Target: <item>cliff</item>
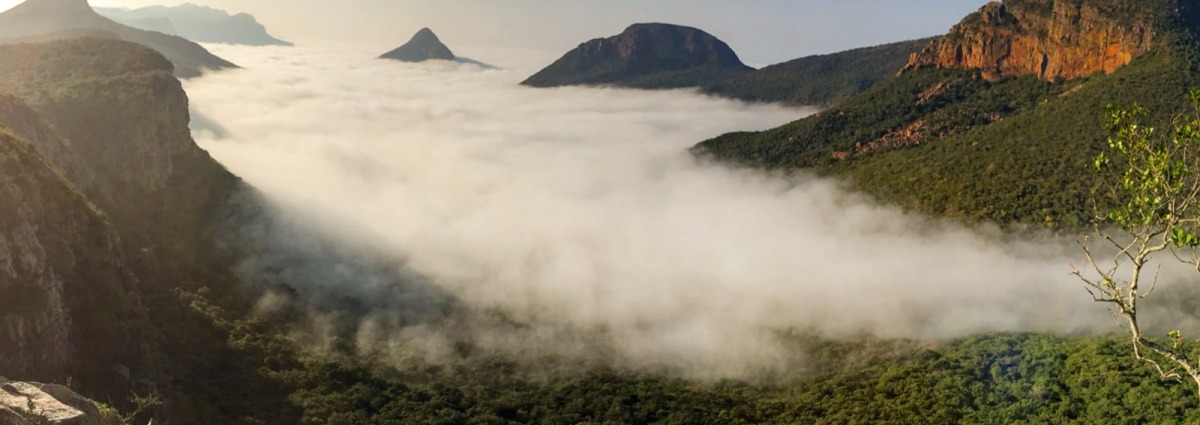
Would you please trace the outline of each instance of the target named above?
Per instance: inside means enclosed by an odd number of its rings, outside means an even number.
[[[38,37],[50,37],[59,34],[65,36],[93,31],[108,33],[125,40],[143,45],[155,50],[174,64],[174,73],[181,78],[196,77],[206,70],[216,70],[237,67],[231,63],[214,55],[199,45],[179,37],[134,28],[119,24],[98,14],[88,5],[87,0],[29,0],[0,14],[0,43],[20,41]]]
[[[633,25],[620,34],[612,37],[592,40],[582,44],[552,64],[526,80],[521,84],[536,87],[548,87],[578,85],[606,85],[639,88],[667,88],[700,87],[753,71],[753,69],[743,64],[735,53],[726,43],[699,29],[675,25],[655,23]]]
[[[921,52],[913,54],[905,71],[928,67],[963,69],[978,69],[986,79],[993,80],[1008,76],[1034,75],[1047,80],[1067,80],[1087,76],[1097,72],[1111,73],[1150,49],[1158,35],[1159,13],[1133,13],[1128,6],[1115,1],[1044,0],[1009,0],[990,3],[952,28],[948,34],[934,41]]]
[[[405,44],[383,55],[379,58],[397,60],[407,62],[421,62],[431,60],[456,60],[456,56],[452,52],[447,46],[443,44],[434,32],[428,28],[424,28],[419,31]]]
[[[29,144],[0,129],[0,206],[0,273],[0,359],[0,374],[37,379],[56,379],[69,372],[110,368],[140,348],[135,335],[136,323],[143,315],[137,281],[127,269],[116,232],[106,222],[102,213],[91,204]]]
[[[97,13],[124,25],[144,30],[179,36],[196,42],[234,44],[257,46],[291,46],[292,43],[275,38],[254,16],[245,13],[231,14],[223,10],[189,3],[177,6],[150,6],[136,9],[116,8],[96,8]]]
[[[17,379],[61,380],[70,375],[77,386],[105,400],[121,400],[133,390],[156,393],[171,401],[168,417],[202,417],[220,423],[231,417],[254,416],[254,412],[211,408],[217,398],[204,390],[228,387],[212,382],[246,378],[200,371],[211,362],[236,363],[221,348],[228,338],[178,296],[180,291],[204,291],[236,312],[254,301],[242,293],[234,270],[233,249],[221,247],[224,223],[232,208],[231,199],[246,188],[191,140],[187,97],[172,71],[172,64],[153,50],[123,40],[80,38],[45,43],[0,46],[0,127],[5,127],[6,162],[0,174],[0,290],[5,323],[0,329],[0,372]]]
[[[1011,0],[982,7],[914,57],[902,74],[826,111],[768,131],[727,134],[698,144],[692,153],[749,167],[786,171],[803,169],[843,177],[858,189],[915,211],[976,221],[1056,228],[1082,225],[1093,218],[1088,193],[1096,175],[1080,171],[1106,147],[1102,105],[1139,103],[1155,112],[1148,124],[1169,129],[1171,118],[1187,111],[1187,89],[1200,86],[1195,58],[1200,56],[1196,42],[1200,8],[1191,2],[1172,0]]]

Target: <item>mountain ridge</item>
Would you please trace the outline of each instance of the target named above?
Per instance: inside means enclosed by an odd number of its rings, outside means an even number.
[[[772,130],[725,134],[694,146],[693,154],[745,167],[791,172],[811,172],[848,179],[852,186],[883,200],[921,212],[972,221],[988,221],[1019,227],[1069,228],[1089,223],[1095,217],[1087,197],[1096,176],[1086,171],[1087,159],[1106,149],[1102,105],[1138,102],[1155,110],[1153,126],[1169,126],[1170,117],[1186,110],[1186,88],[1200,86],[1195,28],[1197,21],[1196,6],[1174,0],[1135,1],[1131,0],[1010,0],[1004,3],[1012,14],[1026,8],[1052,13],[1059,2],[1074,7],[1129,12],[1102,17],[1100,22],[1080,22],[1069,29],[1104,28],[1123,19],[1138,19],[1153,23],[1154,42],[1126,65],[1105,72],[1103,60],[1081,61],[1078,69],[1061,68],[1062,74],[1040,72],[1042,61],[1035,67],[1006,66],[1004,61],[956,66],[916,66],[831,109]],[[1013,34],[1013,22],[981,18],[998,7],[993,2],[954,27],[980,34]],[[932,42],[933,49],[961,42],[943,38]],[[981,45],[1001,46],[1007,43],[973,39],[982,44],[973,51],[987,51]],[[1048,28],[1024,28],[1023,33],[1052,34]],[[1096,50],[1097,59],[1106,51]]]
[[[57,38],[56,33],[66,37],[74,37],[81,31],[99,31],[111,33],[123,39],[149,47],[157,51],[174,64],[174,73],[181,78],[197,77],[206,70],[217,70],[237,67],[232,63],[218,57],[197,44],[179,37],[128,27],[101,16],[92,9],[86,0],[28,0],[0,14],[0,43],[10,42],[39,37]]]
[[[294,44],[274,37],[253,15],[245,13],[232,14],[224,10],[190,3],[185,3],[177,6],[148,6],[134,9],[124,8],[95,8],[97,13],[125,25],[140,29],[174,35],[197,42],[212,43],[237,44],[255,46],[290,46]]]
[[[631,25],[620,34],[606,38],[597,38],[581,44],[547,67],[520,83],[532,87],[551,87],[573,85],[607,85],[637,88],[670,88],[697,87],[753,71],[751,67],[745,65],[725,42],[697,28],[663,23],[645,23]]]

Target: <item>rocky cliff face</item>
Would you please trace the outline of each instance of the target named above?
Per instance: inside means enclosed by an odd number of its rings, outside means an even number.
[[[1110,73],[1150,49],[1158,34],[1154,14],[1134,14],[1118,1],[1042,0],[1009,0],[989,3],[957,25],[945,36],[933,42],[921,52],[913,54],[905,70],[928,67],[979,69],[985,78],[992,80],[1007,76],[1034,74],[1046,80],[1067,80],[1101,72]]]
[[[699,29],[667,24],[636,24],[617,36],[592,40],[579,46],[548,67],[526,80],[521,84],[536,87],[547,87],[571,85],[611,85],[644,88],[670,88],[703,86],[753,71],[753,69],[743,64],[735,53],[726,43]]]
[[[171,369],[170,360],[194,352],[197,348],[178,344],[185,337],[207,346],[205,322],[191,318],[174,291],[209,287],[221,297],[232,297],[237,283],[225,250],[217,249],[214,238],[232,195],[241,189],[240,182],[193,143],[190,135],[187,98],[179,81],[171,74],[172,64],[151,49],[116,39],[84,38],[43,43],[0,46],[0,169],[0,373],[19,379],[60,380],[70,375],[79,386],[115,400],[128,395],[131,388]]]
[[[0,374],[38,379],[53,379],[75,370],[112,367],[137,347],[133,324],[143,313],[136,280],[126,268],[117,237],[102,215],[28,143],[5,131],[0,133],[0,205],[4,206],[0,211],[0,360]]]
[[[411,38],[409,42],[398,48],[382,55],[381,58],[386,59],[400,60],[406,62],[421,62],[431,60],[455,60],[456,58],[449,48],[443,44],[434,32],[428,28],[423,28]]]

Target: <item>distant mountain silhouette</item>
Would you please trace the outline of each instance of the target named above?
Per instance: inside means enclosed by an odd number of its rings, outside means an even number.
[[[421,62],[429,60],[444,60],[455,61],[456,57],[447,46],[444,45],[433,31],[428,28],[423,28],[412,37],[409,42],[396,49],[382,55],[380,58],[387,59],[398,60],[406,62]]]
[[[119,8],[95,8],[98,13],[120,23],[136,28],[180,36],[196,42],[234,44],[258,46],[274,45],[291,47],[292,43],[275,38],[251,15],[244,13],[233,15],[223,10],[188,3],[172,7],[160,6],[152,6],[135,9]]]
[[[122,39],[149,47],[159,52],[174,64],[176,75],[183,78],[198,76],[205,70],[215,70],[237,66],[210,53],[200,45],[179,37],[125,26],[100,15],[91,8],[86,0],[29,0],[0,15],[0,43],[43,38],[67,38],[83,34],[110,33]]]
[[[569,52],[556,62],[526,80],[521,84],[536,87],[549,87],[573,85],[607,85],[650,89],[666,88],[701,87],[755,70],[743,64],[735,53],[726,43],[699,29],[662,23],[634,24],[617,36],[589,41]]]

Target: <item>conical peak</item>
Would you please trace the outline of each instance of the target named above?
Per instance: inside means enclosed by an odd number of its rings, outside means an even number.
[[[411,40],[419,42],[440,41],[438,37],[431,29],[427,28],[423,28],[413,36]]]

